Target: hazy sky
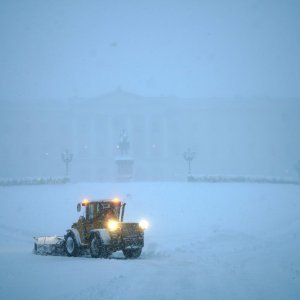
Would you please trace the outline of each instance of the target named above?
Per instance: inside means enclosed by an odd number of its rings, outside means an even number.
[[[300,1],[283,0],[261,1],[163,0],[97,0],[50,0],[0,0],[0,100],[15,98],[22,99],[69,98],[74,96],[93,97],[121,88],[127,91],[147,96],[174,95],[181,97],[240,96],[300,96]]]

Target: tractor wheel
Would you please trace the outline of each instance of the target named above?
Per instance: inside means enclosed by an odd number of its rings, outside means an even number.
[[[36,243],[34,243],[34,253],[37,254],[37,248],[38,248]]]
[[[78,256],[79,254],[79,246],[77,242],[73,233],[71,232],[69,232],[65,237],[65,252],[66,252],[68,256]]]
[[[107,246],[104,245],[102,249],[100,257],[101,256],[103,258],[108,258],[112,255],[112,251],[109,250]]]
[[[101,242],[98,236],[94,235],[93,235],[90,246],[90,252],[92,257],[95,258],[99,258],[100,256],[101,251],[100,250]]]
[[[108,258],[111,254],[111,252],[106,245],[104,245],[100,237],[96,234],[94,234],[91,241],[90,248],[90,252],[92,257],[95,258],[100,258],[98,257],[104,258]]]
[[[122,251],[125,257],[129,259],[132,259],[137,258],[141,255],[142,251],[142,248],[133,248],[129,249],[123,249]]]

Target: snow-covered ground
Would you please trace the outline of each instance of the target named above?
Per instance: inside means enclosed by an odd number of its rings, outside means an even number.
[[[228,183],[84,183],[59,186],[36,186],[0,187],[1,204],[0,217],[0,299],[167,299],[300,299],[300,186],[287,185]],[[138,221],[142,218],[149,219],[151,226],[145,236],[145,248],[140,258],[136,260],[125,260],[120,252],[115,254],[112,259],[94,259],[86,257],[75,258],[52,256],[40,256],[32,254],[33,244],[32,236],[62,234],[77,219],[76,204],[84,197],[95,199],[117,196],[127,202],[125,221]]]

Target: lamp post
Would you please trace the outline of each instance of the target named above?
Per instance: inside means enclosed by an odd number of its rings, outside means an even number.
[[[68,151],[70,150],[65,150],[62,154],[61,156],[64,163],[65,163],[66,167],[66,177],[68,177],[69,173],[69,165],[71,162],[73,158],[73,154],[70,152]]]
[[[188,162],[188,173],[190,176],[191,172],[191,162],[195,157],[195,153],[196,152],[192,151],[189,147],[184,153],[183,155],[185,160]]]

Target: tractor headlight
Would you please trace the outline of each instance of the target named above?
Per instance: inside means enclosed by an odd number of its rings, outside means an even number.
[[[119,228],[119,224],[116,220],[112,220],[112,219],[108,221],[107,226],[110,232],[111,231],[115,231]]]
[[[144,230],[148,228],[149,226],[149,222],[145,220],[141,220],[139,223],[140,228]]]

